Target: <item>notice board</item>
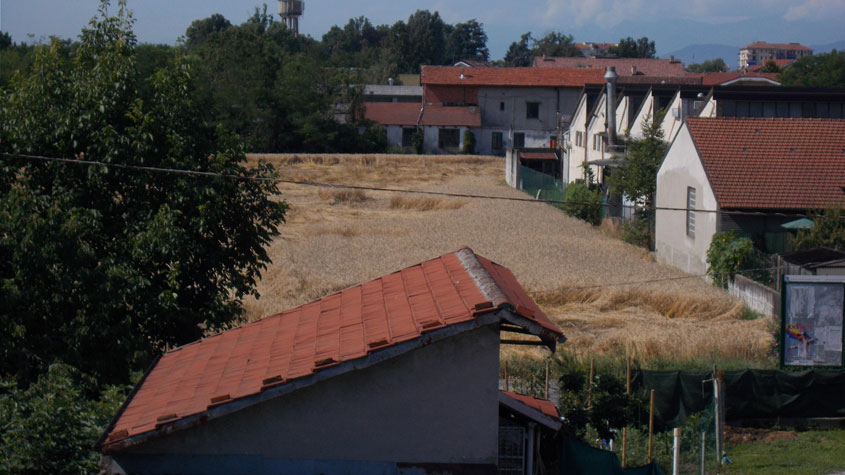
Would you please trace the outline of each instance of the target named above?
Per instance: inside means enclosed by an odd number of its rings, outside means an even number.
[[[786,275],[784,279],[781,324],[781,367],[824,367],[845,368],[843,357],[843,325],[845,321],[845,276],[810,276]]]

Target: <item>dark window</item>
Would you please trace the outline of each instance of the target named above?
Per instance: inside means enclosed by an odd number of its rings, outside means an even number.
[[[446,148],[455,148],[459,147],[459,129],[452,129],[440,128],[439,131],[439,148],[443,149]]]
[[[776,117],[783,118],[789,117],[789,103],[783,102],[778,102],[777,104],[777,108]]]
[[[413,128],[402,128],[402,147],[411,147],[413,144],[413,136],[417,130]]]
[[[750,102],[749,105],[749,117],[760,118],[758,117],[763,117],[763,104],[760,102]]]
[[[538,119],[539,117],[540,103],[536,102],[526,102],[526,118],[531,119]]]
[[[692,187],[688,187],[687,192],[686,233],[688,237],[695,238],[695,214],[694,210],[696,209],[696,189]]]
[[[503,147],[503,136],[502,132],[493,132],[492,135],[492,149],[495,150],[501,150]]]
[[[505,102],[500,102],[499,109],[500,111],[504,111],[505,109]]]
[[[525,134],[523,133],[514,133],[513,143],[513,147],[516,148],[520,149],[525,147]]]

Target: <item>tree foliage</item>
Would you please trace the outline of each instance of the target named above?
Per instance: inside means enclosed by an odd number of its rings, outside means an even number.
[[[620,39],[618,45],[610,48],[608,52],[612,55],[619,57],[630,58],[655,58],[656,54],[655,42],[650,40],[646,37],[642,37],[636,40],[630,37]]]
[[[601,194],[598,190],[592,189],[586,184],[576,182],[568,185],[564,192],[564,204],[560,206],[568,215],[585,221],[591,224],[596,225],[600,224],[601,220],[602,204]]]
[[[765,73],[781,73],[781,68],[777,66],[777,63],[773,60],[768,60],[764,65],[758,72]]]
[[[505,65],[511,67],[527,67],[532,65],[534,58],[533,45],[534,41],[529,31],[521,36],[520,40],[511,44],[504,58]]]
[[[734,232],[720,232],[714,234],[707,252],[706,261],[708,265],[707,274],[712,279],[714,286],[726,288],[731,279],[753,255],[754,250],[752,241],[747,238],[737,236]]]
[[[779,77],[781,82],[785,86],[824,87],[845,87],[845,51],[834,50],[828,53],[807,56],[799,59],[783,70]]]
[[[52,366],[33,384],[26,388],[20,387],[14,379],[0,378],[0,473],[37,474],[49,473],[56,474],[96,473],[99,466],[99,455],[94,450],[94,445],[124,399],[126,388],[118,386],[109,387],[103,390],[100,397],[91,399],[89,392],[97,392],[97,388],[71,367],[57,364]]]
[[[461,60],[470,59],[485,61],[489,60],[489,51],[487,47],[487,43],[488,37],[481,24],[475,18],[463,23],[456,24],[447,37],[446,46],[446,55],[449,64],[453,64]]]
[[[729,67],[722,58],[718,58],[709,60],[698,63],[691,64],[686,67],[686,71],[693,73],[707,73],[724,72],[729,70]]]
[[[799,231],[794,244],[797,249],[808,249],[818,247],[827,247],[841,250],[845,250],[845,209],[841,208],[831,208],[818,213],[813,217],[814,225],[812,228]]]
[[[643,122],[643,138],[629,141],[626,154],[620,166],[614,169],[612,174],[608,179],[611,190],[624,195],[633,201],[642,203],[646,208],[650,208],[653,203],[653,197],[656,190],[656,181],[657,173],[668,146],[664,139],[664,135],[661,126],[663,114],[659,113],[655,117],[647,116]]]
[[[532,56],[563,57],[572,57],[581,56],[581,52],[575,46],[573,36],[564,34],[559,32],[552,31],[542,38],[535,41]]]
[[[6,50],[13,45],[12,39],[11,35],[6,32],[0,31],[0,51]]]
[[[257,176],[273,176],[272,167],[247,168],[242,143],[204,121],[204,113],[193,100],[189,65],[181,61],[174,67],[155,72],[151,97],[139,96],[132,21],[122,0],[116,16],[107,16],[108,0],[102,1],[99,16],[83,31],[70,64],[62,61],[55,42],[39,49],[31,74],[13,82],[12,88],[0,100],[0,153],[0,171],[0,321],[5,330],[0,338],[0,372],[31,382],[53,362],[68,363],[101,382],[126,382],[130,371],[144,368],[152,356],[167,347],[195,340],[207,333],[228,328],[242,313],[241,299],[253,291],[259,274],[269,260],[264,247],[276,234],[288,206],[273,198],[279,194],[274,181],[256,181]],[[125,165],[188,170],[232,176],[236,179],[134,171],[114,167]],[[25,159],[18,154],[100,161],[116,166],[103,166]]]

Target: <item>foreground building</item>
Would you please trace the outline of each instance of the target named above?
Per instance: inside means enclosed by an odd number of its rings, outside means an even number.
[[[656,198],[656,251],[658,260],[691,273],[703,274],[706,269],[706,254],[715,232],[733,231],[752,240],[757,248],[764,252],[778,252],[786,230],[783,225],[796,219],[795,215],[845,204],[845,120],[826,119],[730,118],[688,118],[668,151],[658,172]]]
[[[144,375],[98,443],[105,473],[496,473],[499,464],[529,471],[540,454],[529,445],[538,436],[537,423],[554,432],[560,427],[556,412],[536,401],[498,391],[500,332],[518,332],[551,349],[564,340],[561,332],[523,290],[509,270],[465,248],[281,313],[167,352]],[[529,437],[517,461],[512,454],[499,454],[498,446],[512,442],[514,431]]]

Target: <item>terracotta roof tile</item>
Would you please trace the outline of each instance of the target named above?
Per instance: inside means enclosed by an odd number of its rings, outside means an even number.
[[[534,68],[465,68],[445,66],[422,66],[421,81],[423,85],[452,85],[496,87],[501,86],[530,87],[582,87],[587,84],[604,84],[604,70],[590,69]]]
[[[614,66],[619,77],[633,76],[637,75],[671,77],[682,77],[686,75],[683,63],[679,60],[665,59],[630,58],[600,58],[578,57],[535,57],[534,66],[538,68],[562,68],[597,69],[603,72],[610,66]]]
[[[559,158],[555,151],[549,150],[551,151],[520,151],[520,158],[530,160],[558,160]]]
[[[506,395],[526,405],[527,406],[537,410],[550,417],[557,419],[560,417],[558,409],[551,401],[543,399],[536,398],[507,391],[501,391]]]
[[[365,105],[365,118],[383,125],[416,126],[419,119],[422,107],[421,103],[366,102]]]
[[[424,108],[421,124],[427,126],[449,126],[472,127],[481,127],[481,115],[479,107],[475,106],[447,106],[432,104],[427,104]]]
[[[747,72],[739,71],[733,71],[731,72],[703,73],[692,73],[688,76],[695,77],[702,77],[702,86],[714,86],[744,78],[754,78],[767,79],[773,81],[778,82],[778,74],[772,73]]]
[[[845,129],[845,119],[784,119],[688,118],[688,126],[721,208],[779,209],[809,210],[845,204]]]
[[[769,60],[764,60],[762,64],[752,66],[748,66],[747,70],[750,72],[758,72],[763,68],[770,62],[774,62],[777,67],[782,68],[792,64],[796,60],[788,59],[776,59],[778,60],[771,59],[767,59]]]
[[[550,345],[561,339],[562,333],[524,291],[509,270],[464,248],[460,250],[323,298],[319,300],[167,352],[141,382],[110,430],[103,446],[121,444],[121,440],[153,431],[159,426],[205,412],[208,408],[219,406],[310,375],[341,363],[358,359],[401,342],[420,338],[423,334],[446,326],[473,320],[479,315],[506,307],[537,327],[532,331]]]

